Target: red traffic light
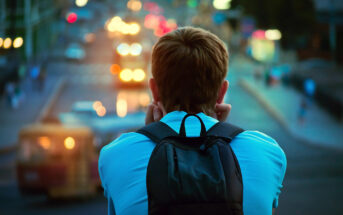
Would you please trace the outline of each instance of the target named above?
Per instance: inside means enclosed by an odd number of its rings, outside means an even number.
[[[66,18],[68,23],[73,23],[77,21],[77,14],[73,12],[72,13],[68,13]]]

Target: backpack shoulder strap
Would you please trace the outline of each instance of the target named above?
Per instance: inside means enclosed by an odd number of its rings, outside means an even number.
[[[242,128],[236,126],[229,123],[223,122],[218,122],[207,131],[207,136],[211,136],[222,137],[231,141],[233,138],[244,131]]]
[[[144,135],[151,139],[153,142],[158,143],[163,139],[167,137],[174,136],[179,136],[179,134],[177,133],[171,128],[166,124],[162,122],[158,121],[145,126],[142,128],[136,131],[136,132]]]

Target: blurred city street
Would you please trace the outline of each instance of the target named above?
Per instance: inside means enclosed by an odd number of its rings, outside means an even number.
[[[94,134],[95,153],[97,158],[99,150],[123,132],[135,130],[144,125],[144,112],[151,101],[150,93],[145,83],[122,87],[126,77],[120,75],[114,66],[124,64],[123,55],[117,48],[120,42],[133,43],[134,39],[125,40],[109,30],[109,21],[114,15],[123,16],[122,9],[127,4],[114,4],[110,1],[100,1],[98,8],[110,8],[99,17],[91,32],[90,43],[82,46],[83,57],[74,59],[67,57],[68,37],[57,39],[49,50],[42,51],[43,59],[46,69],[42,89],[28,73],[20,82],[21,96],[17,106],[12,107],[4,92],[0,96],[0,215],[37,214],[107,214],[107,201],[97,183],[97,192],[79,197],[72,197],[64,199],[54,199],[44,195],[23,195],[20,190],[18,164],[22,156],[20,131],[29,124],[52,123],[67,127],[80,125],[91,129]],[[231,46],[231,41],[227,40],[230,54],[228,73],[229,88],[224,101],[233,105],[227,121],[238,125],[247,130],[257,130],[269,135],[277,141],[286,154],[287,160],[287,169],[276,215],[314,215],[329,214],[343,214],[343,120],[324,107],[321,102],[314,99],[306,108],[306,115],[302,118],[298,117],[305,95],[292,84],[283,84],[281,78],[276,80],[276,84],[269,84],[265,77],[265,71],[280,63],[267,63],[251,55],[241,45]],[[194,8],[183,9],[174,14],[172,8],[165,9],[165,14],[175,18],[178,23],[187,24],[194,24],[189,21],[196,12]],[[158,38],[149,33],[144,32],[148,42],[140,38],[140,53],[150,55],[152,44]],[[143,77],[144,81],[151,77],[149,58],[135,60],[139,68],[131,71],[144,71]],[[286,58],[283,50],[279,50],[279,61],[292,68],[296,68],[299,62],[296,57]],[[338,64],[339,78],[343,77],[341,60]],[[208,28],[221,33],[221,28],[212,25]],[[155,1],[167,6],[173,1]],[[101,111],[94,106],[96,102],[100,103]],[[148,44],[146,53],[144,53],[144,41]],[[0,56],[7,56],[7,52],[2,51]],[[37,60],[26,60],[28,65]],[[87,26],[87,21],[83,20],[82,27]],[[291,55],[296,56],[295,50],[290,50]],[[68,6],[60,11],[69,11]],[[78,26],[75,35],[81,32]],[[181,15],[186,10],[185,18]],[[3,33],[0,27],[0,38]],[[143,14],[138,17],[143,20]]]

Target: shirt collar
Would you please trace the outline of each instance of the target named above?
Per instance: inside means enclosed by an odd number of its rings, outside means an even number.
[[[177,132],[179,132],[180,127],[181,123],[182,120],[187,113],[183,111],[172,111],[165,115],[160,121],[168,125]],[[210,127],[211,127],[218,122],[218,120],[207,115],[201,112],[197,114],[195,114],[199,116],[204,123],[207,131]]]

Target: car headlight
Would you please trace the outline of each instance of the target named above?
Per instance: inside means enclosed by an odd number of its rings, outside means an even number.
[[[119,76],[120,80],[125,81],[123,82],[128,82],[132,80],[133,76],[132,70],[130,69],[124,69],[120,72]]]
[[[141,54],[142,50],[142,45],[138,43],[135,43],[131,44],[130,50],[130,54],[133,56],[139,56]]]
[[[71,150],[75,148],[75,139],[72,137],[67,137],[66,139],[65,137],[64,144],[65,148],[69,150]]]
[[[122,43],[119,45],[118,46],[116,50],[120,55],[125,56],[126,56],[130,53],[131,49],[130,45],[129,45],[126,43]]]
[[[141,69],[135,69],[133,72],[133,80],[137,82],[140,82],[144,80],[145,76],[145,72]]]

